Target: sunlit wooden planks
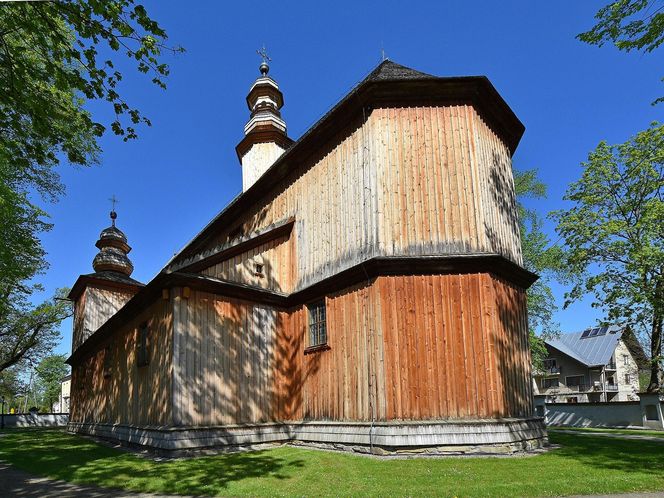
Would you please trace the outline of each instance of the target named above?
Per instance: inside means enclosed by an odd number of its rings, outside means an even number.
[[[380,294],[382,328],[384,337],[386,419],[433,419],[525,416],[531,413],[527,386],[530,373],[523,292],[487,274],[434,276],[382,277],[376,279]]]
[[[74,422],[87,422],[125,424],[164,425],[171,422],[171,374],[172,316],[167,301],[156,302],[124,327],[81,364],[72,369],[72,412],[69,418]],[[136,363],[136,338],[139,325],[146,320],[149,324],[149,365],[139,367]],[[106,354],[110,355],[110,361],[105,365]]]
[[[177,419],[184,425],[202,425],[268,421],[274,419],[273,400],[278,387],[273,374],[275,362],[275,342],[277,335],[277,328],[283,319],[283,313],[268,307],[193,290],[187,300],[178,295],[175,301],[177,322],[174,327],[178,349],[174,366],[176,384],[174,402]]]

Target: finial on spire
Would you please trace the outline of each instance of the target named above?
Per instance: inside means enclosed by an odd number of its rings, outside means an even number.
[[[264,43],[262,48],[256,51],[259,56],[261,56],[262,60],[261,65],[260,63],[259,69],[262,75],[265,76],[269,73],[269,67],[268,62],[271,62],[272,60],[268,55]]]
[[[117,213],[115,211],[115,205],[120,202],[116,199],[114,193],[111,198],[107,199],[112,203],[112,209],[110,213],[110,217],[112,221],[112,226],[115,227],[115,221],[117,217]]]

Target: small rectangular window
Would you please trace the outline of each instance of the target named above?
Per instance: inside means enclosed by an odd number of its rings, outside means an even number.
[[[629,356],[627,355],[623,355],[623,360],[624,366],[629,366]]]
[[[148,365],[149,361],[148,346],[148,325],[146,321],[139,326],[138,332],[137,343],[137,366],[143,366]]]
[[[628,372],[626,375],[625,373],[625,383],[627,384],[631,384],[631,376]]]
[[[103,374],[105,378],[111,377],[112,359],[112,353],[111,346],[109,345],[105,347],[104,352]]]
[[[307,306],[309,314],[309,347],[321,346],[327,344],[326,314],[325,299],[312,303]]]
[[[558,378],[545,378],[544,381],[544,388],[550,388],[559,387],[559,382]]]
[[[582,376],[570,376],[566,378],[566,385],[569,387],[580,387],[583,385],[584,377]]]

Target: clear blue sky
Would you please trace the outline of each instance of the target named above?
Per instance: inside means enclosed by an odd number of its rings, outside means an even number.
[[[653,107],[648,103],[664,93],[661,52],[645,56],[621,53],[609,46],[600,49],[575,40],[576,34],[592,26],[594,12],[609,0],[540,2],[527,1],[477,2],[459,1],[283,2],[161,2],[146,0],[145,6],[167,31],[172,42],[186,47],[186,54],[167,58],[172,70],[167,91],[161,91],[136,73],[126,71],[123,89],[126,98],[152,119],[153,127],[141,130],[140,140],[128,144],[110,135],[102,139],[102,164],[85,170],[64,165],[59,168],[68,193],[58,204],[46,207],[56,227],[43,237],[51,267],[42,280],[49,295],[56,287],[71,286],[79,274],[90,272],[99,230],[109,225],[109,198],[113,193],[120,199],[118,225],[128,235],[136,278],[147,283],[175,253],[241,190],[241,170],[234,150],[249,114],[244,99],[258,72],[259,59],[254,51],[265,43],[273,60],[271,74],[279,83],[286,97],[283,112],[291,137],[296,139],[380,61],[381,44],[390,60],[439,76],[487,75],[527,128],[513,161],[517,169],[536,168],[549,187],[549,199],[533,204],[542,214],[564,206],[562,198],[567,184],[580,176],[580,164],[599,141],[621,142],[661,117],[664,105]],[[582,329],[601,317],[588,299],[556,315],[563,331]],[[71,320],[62,325],[63,340],[57,352],[70,352]],[[89,107],[99,119],[109,118],[108,109],[95,103]],[[561,302],[564,289],[556,286],[557,296]],[[549,222],[546,230],[556,238]]]

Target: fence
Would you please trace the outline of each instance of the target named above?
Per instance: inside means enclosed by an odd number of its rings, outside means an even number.
[[[660,400],[659,395],[649,394],[639,394],[640,401],[624,402],[559,403],[551,403],[545,402],[545,396],[535,396],[535,403],[536,414],[545,418],[546,425],[557,426],[588,427],[634,427],[664,430],[664,401]]]
[[[20,414],[5,414],[1,416],[4,420],[4,426],[7,428],[22,427],[58,427],[67,425],[69,418],[69,413],[22,413]]]

